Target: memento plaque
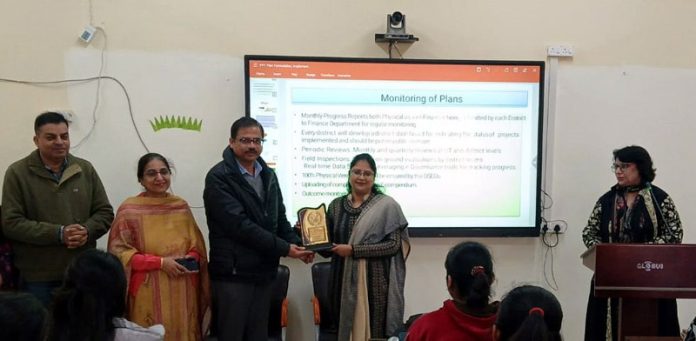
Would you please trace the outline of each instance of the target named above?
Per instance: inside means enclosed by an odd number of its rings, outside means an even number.
[[[329,249],[333,246],[329,239],[328,226],[326,216],[326,209],[324,204],[322,204],[316,208],[303,208],[298,211],[298,218],[300,230],[304,247],[309,250],[314,251],[319,251]]]

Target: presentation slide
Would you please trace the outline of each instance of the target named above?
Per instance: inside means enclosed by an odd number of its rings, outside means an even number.
[[[539,172],[537,165],[540,141],[540,110],[543,63],[516,64],[420,61],[405,63],[348,59],[344,60],[268,60],[247,55],[247,112],[264,126],[266,139],[262,156],[277,172],[291,223],[297,221],[296,212],[303,207],[316,207],[346,193],[350,160],[359,153],[371,153],[377,164],[376,182],[384,187],[384,191],[400,203],[412,229],[432,229],[451,231],[453,235],[466,235],[466,229],[488,230],[494,236],[496,229],[507,231],[519,229],[520,235],[531,235],[537,227],[539,211]]]

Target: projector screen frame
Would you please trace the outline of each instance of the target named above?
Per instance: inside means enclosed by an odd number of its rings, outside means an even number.
[[[244,60],[245,96],[245,116],[252,117],[250,94],[250,62],[255,61],[322,62],[355,63],[397,64],[423,64],[501,66],[519,67],[532,66],[539,68],[538,110],[537,115],[538,124],[536,146],[536,178],[534,210],[534,224],[530,226],[500,227],[433,227],[409,226],[409,235],[414,237],[539,237],[542,218],[541,214],[542,176],[543,155],[544,119],[545,61],[505,60],[462,60],[440,59],[397,59],[342,57],[298,56],[258,55],[245,55]]]

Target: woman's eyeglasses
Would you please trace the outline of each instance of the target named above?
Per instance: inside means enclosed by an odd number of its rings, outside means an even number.
[[[620,170],[622,173],[634,163],[613,163],[611,166],[612,173],[613,172],[617,172],[615,171]]]
[[[151,178],[155,178],[159,174],[163,177],[168,177],[171,173],[170,169],[165,168],[163,168],[159,170],[152,169],[145,171],[144,174],[147,177]]]
[[[353,169],[352,171],[351,169],[351,174],[357,177],[363,176],[366,178],[370,178],[375,175],[374,174],[374,173],[370,171],[365,171],[357,169]]]

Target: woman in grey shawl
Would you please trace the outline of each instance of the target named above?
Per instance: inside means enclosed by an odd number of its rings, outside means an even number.
[[[398,202],[381,192],[380,186],[375,184],[376,166],[374,159],[368,153],[355,156],[350,164],[348,187],[348,194],[334,199],[329,205],[327,217],[331,240],[335,244],[330,253],[322,252],[325,257],[332,256],[332,270],[330,288],[332,296],[331,308],[333,316],[338,318],[338,340],[366,341],[372,338],[383,338],[394,335],[403,322],[404,302],[405,261],[411,248],[406,228],[408,224]]]

